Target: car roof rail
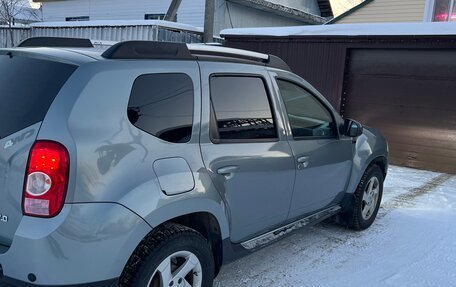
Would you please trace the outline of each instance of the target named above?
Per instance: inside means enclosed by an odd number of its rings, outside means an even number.
[[[50,37],[33,37],[25,40],[20,43],[17,47],[50,47],[71,48],[94,48],[94,47],[90,39],[76,38],[51,37]]]
[[[188,49],[192,52],[196,54],[209,55],[230,56],[244,58],[251,60],[267,61],[269,59],[269,55],[261,53],[244,50],[237,49],[214,45],[206,44],[188,44]]]
[[[188,49],[185,43],[166,42],[148,41],[126,41],[124,42],[120,42],[107,49],[101,56],[107,59],[179,59],[190,60],[194,58]]]
[[[261,53],[209,44],[190,44],[170,42],[144,41],[127,41],[118,43],[107,49],[101,56],[107,59],[173,59],[190,60],[195,59],[199,56],[212,56],[251,61],[263,64],[270,67],[291,71],[290,67],[281,59],[275,56]]]

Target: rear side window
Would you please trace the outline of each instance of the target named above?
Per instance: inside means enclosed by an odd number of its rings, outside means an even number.
[[[210,81],[211,99],[213,111],[212,110],[211,137],[214,142],[220,141],[237,142],[265,140],[277,139],[277,134],[270,103],[264,81],[258,77],[220,76],[213,76]]]
[[[132,124],[144,131],[165,141],[176,143],[186,143],[191,139],[193,119],[194,90],[191,78],[185,74],[175,73],[177,74],[153,74],[143,75],[137,78],[134,82],[128,107],[128,117]]]
[[[0,139],[5,137],[43,120],[50,106],[64,84],[77,68],[77,66],[55,62],[18,56],[0,55]]]

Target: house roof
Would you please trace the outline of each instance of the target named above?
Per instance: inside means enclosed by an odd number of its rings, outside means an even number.
[[[368,4],[374,1],[375,0],[365,0],[362,2],[350,9],[334,18],[326,23],[327,24],[333,24],[344,18],[349,15],[350,15],[358,10],[362,8]]]
[[[307,24],[323,24],[328,21],[323,17],[306,12],[301,10],[278,4],[274,3],[264,0],[227,0],[230,2],[236,3],[244,6],[261,10],[271,13],[300,21]],[[326,0],[324,1],[330,1]]]

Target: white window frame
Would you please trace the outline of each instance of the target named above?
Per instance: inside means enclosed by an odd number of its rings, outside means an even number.
[[[424,22],[432,22],[433,20],[434,13],[435,3],[436,0],[426,0],[426,3],[424,17]],[[456,5],[456,0],[451,0],[450,7],[450,12],[451,14],[453,10],[455,5]]]

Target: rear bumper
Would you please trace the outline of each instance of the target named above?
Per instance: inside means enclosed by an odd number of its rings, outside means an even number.
[[[46,286],[44,285],[36,285],[25,282],[20,281],[6,277],[2,277],[1,270],[0,268],[0,286],[5,287],[44,287]],[[117,287],[118,285],[118,279],[116,278],[117,279],[108,280],[100,282],[88,283],[84,284],[72,285],[53,285],[56,287]]]
[[[145,221],[129,210],[121,205],[113,203],[91,203],[87,204],[67,204],[58,216],[50,219],[23,217],[14,237],[10,248],[4,253],[0,255],[0,282],[6,282],[13,286],[112,286],[116,282],[133,251],[144,237],[150,232],[151,228]]]

